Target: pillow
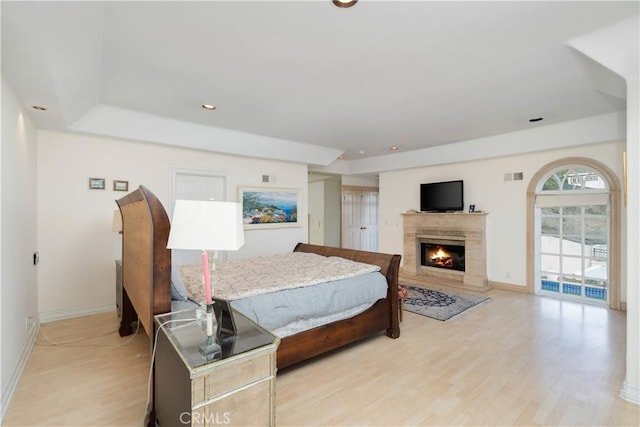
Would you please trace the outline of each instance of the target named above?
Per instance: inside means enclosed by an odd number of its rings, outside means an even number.
[[[172,255],[171,278],[171,296],[172,300],[181,301],[188,301],[188,295],[179,270],[178,266],[174,260],[174,258]]]

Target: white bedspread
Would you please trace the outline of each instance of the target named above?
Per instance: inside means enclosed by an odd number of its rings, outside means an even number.
[[[381,270],[378,266],[356,262],[337,257],[327,257],[310,253],[295,252],[230,261],[216,265],[216,270],[212,272],[212,286],[214,295],[219,298],[233,300],[244,298],[255,295],[314,285],[321,283],[344,279]],[[202,266],[179,266],[184,283],[190,298],[195,301],[204,301],[204,287],[202,283]]]
[[[388,288],[386,279],[379,271],[324,283],[252,296],[231,301],[232,307],[238,310],[279,337],[283,337],[335,321],[355,316],[368,308],[377,301],[386,297]]]

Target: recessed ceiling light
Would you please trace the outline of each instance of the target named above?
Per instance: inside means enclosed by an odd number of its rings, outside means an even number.
[[[358,153],[361,154],[365,154],[365,151],[363,150],[359,150]]]
[[[36,105],[32,105],[32,108],[39,111],[47,111],[47,108],[42,106]]]
[[[357,3],[358,0],[332,0],[333,4],[337,7],[342,8],[349,8],[353,6]]]
[[[338,159],[343,160],[345,158],[344,155],[340,155],[338,158]]]
[[[391,151],[395,151],[399,150],[399,147],[397,146],[393,146],[389,148]]]
[[[201,107],[206,110],[215,110],[216,108],[216,106],[208,104],[203,104]]]
[[[529,119],[529,122],[538,122],[543,120],[543,118],[541,117],[536,117],[538,118],[533,118]]]

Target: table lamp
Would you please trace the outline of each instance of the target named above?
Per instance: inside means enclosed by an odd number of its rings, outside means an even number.
[[[213,331],[213,318],[214,314],[211,283],[211,271],[215,270],[214,261],[217,257],[217,250],[238,250],[244,243],[244,236],[242,220],[242,209],[239,203],[211,201],[176,200],[167,247],[169,249],[202,250],[203,279],[205,291],[206,305],[206,340],[200,347],[200,351],[208,360],[212,360],[221,355],[221,348]],[[214,251],[210,271],[208,251]],[[221,319],[216,319],[219,325]]]

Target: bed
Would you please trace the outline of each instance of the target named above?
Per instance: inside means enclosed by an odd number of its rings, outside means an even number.
[[[153,316],[172,311],[171,276],[172,272],[171,251],[166,248],[170,227],[168,215],[158,198],[146,187],[141,186],[135,191],[116,201],[120,209],[123,225],[122,258],[122,312],[119,332],[122,337],[133,333],[133,323],[138,319],[148,335],[153,338]],[[380,299],[363,312],[345,319],[331,322],[282,338],[277,353],[277,367],[281,369],[373,335],[383,333],[392,338],[398,338],[400,334],[399,319],[398,278],[400,255],[378,253],[299,243],[292,251],[321,255],[327,257],[337,257],[377,266],[387,282],[386,297]]]

